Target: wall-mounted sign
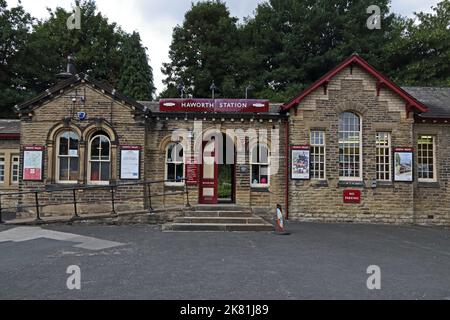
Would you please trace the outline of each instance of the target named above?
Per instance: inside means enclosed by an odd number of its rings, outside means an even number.
[[[140,180],[140,156],[141,146],[121,146],[120,169],[120,180]]]
[[[85,120],[86,120],[87,116],[87,113],[85,112],[77,112],[77,116],[78,120],[82,121]]]
[[[291,180],[310,180],[310,146],[292,146],[291,151]]]
[[[394,181],[401,182],[413,182],[414,178],[413,177],[413,160],[414,148],[394,148]]]
[[[361,204],[361,191],[359,190],[344,190],[343,195],[344,204],[345,203]]]
[[[199,174],[198,165],[196,160],[194,156],[193,158],[189,159],[187,159],[186,166],[186,184],[189,185],[197,185],[198,183],[198,178]]]
[[[164,99],[160,101],[160,112],[203,112],[230,113],[264,113],[269,112],[269,100],[223,99]]]
[[[42,181],[43,177],[43,153],[45,148],[40,146],[25,146],[24,148],[23,181]]]

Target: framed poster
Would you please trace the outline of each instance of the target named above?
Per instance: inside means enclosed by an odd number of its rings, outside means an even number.
[[[196,157],[192,157],[192,158],[187,160],[186,167],[186,181],[187,185],[198,185],[199,167],[195,158]]]
[[[293,146],[291,149],[291,180],[310,180],[310,146]]]
[[[40,146],[24,146],[23,169],[23,181],[43,181],[43,153],[45,148]]]
[[[413,177],[413,166],[414,152],[413,148],[394,148],[394,181],[399,182],[413,182],[414,178]]]
[[[137,146],[121,146],[120,169],[120,180],[140,180],[140,155],[141,147]]]

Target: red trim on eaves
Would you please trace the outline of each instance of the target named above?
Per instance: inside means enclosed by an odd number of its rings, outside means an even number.
[[[303,91],[299,95],[282,106],[280,110],[285,111],[297,106],[305,98],[314,91],[320,87],[328,84],[331,79],[344,69],[350,65],[356,64],[378,79],[377,86],[377,91],[383,85],[396,93],[406,101],[408,105],[423,113],[427,112],[428,108],[390,80],[385,76],[374,68],[356,53],[348,58],[321,78],[308,88]]]
[[[0,139],[5,140],[20,140],[20,134],[0,134]]]

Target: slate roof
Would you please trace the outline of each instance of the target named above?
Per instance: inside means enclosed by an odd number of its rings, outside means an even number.
[[[1,138],[10,137],[12,138],[21,136],[20,135],[20,120],[12,120],[0,119],[0,136]]]
[[[450,118],[450,88],[428,87],[404,87],[401,88],[407,92],[419,101],[428,107],[428,112],[417,115],[422,118]]]
[[[51,88],[43,92],[37,96],[21,104],[15,106],[15,112],[18,113],[28,112],[41,105],[46,101],[51,99],[61,91],[68,87],[75,85],[83,81],[103,90],[107,94],[118,101],[123,102],[136,108],[136,109],[144,112],[145,110],[143,106],[132,99],[127,97],[119,92],[111,86],[105,83],[92,79],[86,74],[82,73],[74,75],[70,78],[60,82]]]

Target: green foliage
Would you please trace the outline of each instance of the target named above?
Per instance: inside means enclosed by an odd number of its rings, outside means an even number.
[[[167,77],[164,82],[168,87],[176,88],[178,84],[183,83],[187,89],[187,93],[200,97],[211,97],[210,87],[213,80],[219,89],[215,96],[224,96],[233,97],[239,95],[237,87],[240,83],[240,73],[237,66],[239,42],[237,23],[237,19],[230,16],[229,10],[222,1],[207,1],[193,4],[190,10],[186,13],[183,25],[174,27],[173,38],[169,53],[171,62],[163,65],[162,71]],[[165,92],[160,96],[165,97],[170,92]]]
[[[397,22],[396,27],[397,37],[386,48],[387,61],[392,79],[404,85],[431,86],[450,86],[450,0],[444,0],[437,5],[434,9],[434,13],[417,13],[415,19],[407,19]]]
[[[213,79],[221,91],[219,95],[229,97],[243,97],[248,83],[254,88],[251,93],[251,97],[264,98],[279,102],[287,101],[354,52],[358,53],[378,69],[392,78],[400,84],[429,85],[449,85],[449,49],[450,44],[449,19],[449,0],[443,0],[433,14],[417,14],[417,23],[389,12],[390,0],[381,0],[376,3],[381,9],[382,30],[368,30],[367,21],[370,15],[365,10],[373,4],[373,0],[268,0],[258,5],[254,17],[247,18],[241,26],[231,17],[225,4],[219,1],[197,2],[186,14],[184,24],[174,29],[170,55],[171,62],[164,65],[165,84],[169,87],[161,96],[179,96],[175,86],[181,82],[195,88],[191,93],[197,97],[210,97],[209,87]]]
[[[151,100],[155,90],[153,83],[152,70],[148,63],[148,59],[146,49],[142,46],[140,36],[138,33],[135,32],[124,40],[122,54],[124,63],[121,70],[118,88],[120,92],[137,100]]]
[[[31,16],[25,12],[23,8],[20,4],[16,7],[7,9],[7,4],[5,0],[0,0],[0,117],[13,117],[14,114],[11,106],[13,106],[24,98],[29,96],[26,91],[25,84],[21,72],[21,66],[27,62],[22,59],[20,53],[24,47],[28,38],[32,20]]]
[[[50,16],[47,20],[38,21],[34,20],[19,6],[6,11],[6,0],[0,0],[0,104],[1,116],[15,116],[12,112],[12,106],[25,100],[47,89],[56,83],[56,74],[66,70],[67,56],[71,53],[75,53],[77,71],[87,73],[94,79],[107,82],[115,87],[119,86],[124,89],[124,93],[135,99],[151,99],[154,90],[152,70],[148,63],[146,49],[142,46],[138,32],[131,35],[126,33],[114,23],[110,23],[107,18],[99,13],[94,0],[76,1],[76,5],[81,7],[81,30],[67,30],[67,20],[72,13],[58,7],[53,11],[49,9]],[[140,71],[133,75],[133,70]]]

